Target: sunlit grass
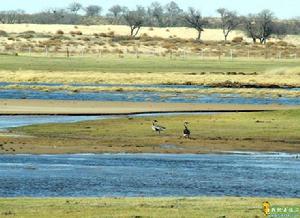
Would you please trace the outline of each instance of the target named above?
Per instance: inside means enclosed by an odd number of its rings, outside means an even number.
[[[92,198],[43,198],[45,199],[25,198],[0,199],[0,217],[33,218],[55,218],[59,217],[70,218],[114,217],[153,217],[158,218],[167,217],[184,217],[188,218],[209,217],[207,218],[216,217],[242,217],[247,218],[260,217],[264,217],[262,210],[262,202],[269,201],[271,205],[296,206],[300,204],[300,199],[295,199],[255,198],[231,197],[218,198],[214,197],[185,198],[180,198]]]

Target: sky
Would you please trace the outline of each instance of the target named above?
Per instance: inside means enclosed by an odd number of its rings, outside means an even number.
[[[251,13],[255,13],[260,11],[264,9],[269,9],[274,12],[277,17],[282,19],[300,17],[300,0],[229,0],[174,0],[181,8],[186,9],[191,6],[196,8],[200,10],[204,16],[217,16],[216,9],[223,7],[228,9],[237,11],[240,14],[245,15]],[[31,0],[0,0],[0,10],[9,10],[22,9],[29,13],[36,12],[50,8],[64,8],[75,0]],[[141,5],[146,6],[153,2],[152,0],[119,0],[115,1],[107,0],[76,0],[74,1],[79,2],[85,6],[92,4],[103,6],[104,12],[106,12],[108,8],[115,4],[119,4],[131,8],[135,8],[136,5]],[[168,3],[171,0],[156,0],[163,5]]]

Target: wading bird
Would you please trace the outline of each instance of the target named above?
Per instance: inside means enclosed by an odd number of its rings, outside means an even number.
[[[191,131],[189,130],[187,125],[190,123],[186,122],[184,124],[183,137],[186,138],[190,138]]]
[[[160,132],[164,131],[165,129],[166,131],[166,128],[162,126],[158,125],[158,121],[156,120],[155,119],[152,123],[152,130],[159,133],[160,135]]]

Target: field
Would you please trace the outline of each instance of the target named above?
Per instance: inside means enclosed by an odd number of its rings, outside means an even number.
[[[109,55],[101,58],[91,57],[76,57],[72,58],[52,57],[35,57],[21,56],[19,57],[6,55],[2,55],[1,58],[0,67],[1,71],[10,71],[14,72],[23,71],[31,71],[60,72],[65,72],[67,77],[71,71],[77,73],[84,72],[88,77],[91,72],[100,73],[98,72],[119,73],[164,73],[168,72],[195,73],[203,74],[208,73],[224,75],[229,74],[233,75],[237,74],[272,73],[279,73],[280,75],[296,67],[297,71],[292,73],[299,73],[300,64],[298,60],[275,60],[253,59],[242,59],[228,60],[208,59],[202,60],[196,57],[191,57],[187,59],[179,59],[170,60],[169,58],[157,57],[146,57],[138,59],[134,56],[129,56],[126,58],[118,58],[117,56]]]
[[[234,31],[229,36],[229,40],[224,42],[221,29],[208,29],[204,31],[203,38],[201,42],[194,39],[197,34],[195,30],[188,28],[155,28],[143,27],[138,38],[132,38],[128,36],[129,30],[128,26],[84,26],[62,25],[41,25],[23,24],[21,25],[0,25],[0,52],[4,54],[12,54],[16,55],[23,54],[29,55],[60,56],[81,56],[79,57],[94,56],[99,57],[105,55],[112,54],[117,55],[121,58],[131,55],[140,57],[144,56],[176,58],[184,58],[188,56],[197,56],[203,58],[254,58],[277,59],[297,59],[300,54],[300,43],[299,36],[289,36],[279,39],[270,39],[266,45],[262,45],[258,43],[254,44],[240,31]]]
[[[84,26],[76,25],[78,26],[70,25],[49,25],[27,24],[13,24],[15,25],[0,24],[0,29],[7,32],[11,32],[20,33],[28,31],[33,31],[43,33],[48,33],[56,34],[57,30],[61,30],[67,33],[78,30],[82,31],[82,33],[88,35],[92,35],[96,33],[107,33],[113,32],[117,35],[128,35],[130,31],[129,26],[107,25]],[[141,27],[140,35],[146,34],[152,37],[156,37],[169,38],[173,36],[184,39],[196,38],[197,34],[197,31],[191,28],[181,27],[171,27],[161,28]],[[224,39],[223,35],[222,30],[218,29],[205,29],[202,35],[202,39],[206,41],[208,40],[219,41]],[[243,32],[239,31],[233,31],[231,35],[229,35],[229,41],[236,37],[244,37],[247,41],[251,41],[251,39],[247,38]],[[300,42],[299,37],[293,35],[289,35],[284,39],[290,43],[299,44]]]
[[[300,125],[299,119],[300,115],[300,110],[284,110],[269,112],[217,114],[199,115],[186,115],[113,119],[63,124],[51,124],[35,125],[11,129],[9,132],[12,136],[7,135],[0,138],[0,153],[52,153],[56,154],[63,153],[104,153],[108,152],[115,153],[125,152],[130,153],[213,153],[237,151],[289,152],[296,153],[300,151],[300,139],[299,137]],[[151,130],[152,119],[158,119],[161,125],[167,126],[167,130],[159,135]],[[192,132],[192,139],[186,139],[182,138],[183,124],[186,121],[190,122],[190,128]]]
[[[262,203],[267,200],[273,205],[288,206],[294,206],[299,205],[300,199],[278,199],[270,198],[266,199],[260,198],[239,198],[227,197],[223,198],[203,197],[201,198],[116,198],[112,199],[108,198],[87,198],[83,199],[77,198],[36,199],[24,198],[0,199],[0,213],[1,217],[44,218],[58,217],[71,218],[79,218],[83,217],[87,218],[98,217],[136,217],[134,218],[143,217],[185,217],[189,218],[198,217],[237,217],[242,218],[264,217],[262,210]]]
[[[28,89],[46,91],[59,91],[64,90],[72,92],[91,92],[112,91],[119,92],[126,91],[130,92],[135,91],[140,91],[170,93],[185,93],[212,94],[216,93],[223,94],[239,94],[243,96],[269,96],[277,98],[282,96],[289,97],[296,97],[300,96],[300,90],[287,90],[282,88],[300,88],[300,62],[295,60],[250,60],[244,59],[232,60],[202,60],[197,58],[181,59],[171,60],[167,58],[157,57],[152,58],[148,57],[137,59],[133,57],[121,58],[110,55],[110,56],[99,58],[92,57],[80,58],[62,58],[1,56],[0,67],[0,82],[10,82],[19,83],[23,82],[38,83],[60,83],[65,85],[54,86],[45,84],[43,85],[34,85],[10,84],[1,86],[0,89]],[[209,86],[214,89],[189,89],[169,87],[142,87],[124,86],[124,84],[137,85],[145,84],[154,85],[188,85]],[[78,87],[71,86],[70,83],[85,83],[86,85]],[[95,86],[95,84],[109,84],[112,86]]]
[[[239,94],[246,97],[261,96],[276,98],[281,97],[299,97],[300,90],[287,90],[281,88],[300,88],[300,65],[298,60],[299,46],[283,41],[270,42],[266,45],[248,43],[247,40],[239,42],[234,41],[222,42],[220,30],[207,30],[207,34],[218,36],[217,40],[210,36],[202,42],[184,38],[191,35],[191,29],[183,28],[156,28],[152,30],[145,28],[137,39],[128,38],[126,34],[127,26],[97,26],[37,25],[26,24],[17,26],[11,25],[0,25],[4,31],[2,39],[3,51],[0,63],[0,82],[61,83],[65,86],[34,85],[26,86],[19,84],[2,85],[0,89],[28,89],[44,91],[96,92],[109,91],[120,92],[145,91],[150,92],[181,93],[186,92],[200,94]],[[216,89],[186,89],[163,87],[127,87],[123,84],[180,85],[198,85],[214,87]],[[86,85],[78,87],[70,86],[70,83],[86,83]],[[94,86],[94,84],[111,84],[111,86]],[[57,34],[56,30],[62,30],[63,34]],[[240,36],[235,31],[232,36]],[[184,34],[175,37],[175,33]],[[11,31],[17,27],[18,31]],[[66,58],[67,52],[70,57]],[[80,31],[79,35],[74,33]],[[171,38],[169,34],[174,34]]]

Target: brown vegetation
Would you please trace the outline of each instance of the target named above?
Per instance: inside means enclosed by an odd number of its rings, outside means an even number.
[[[159,56],[168,56],[172,54],[171,58],[184,57],[187,55],[195,55],[203,57],[217,57],[221,58],[230,57],[249,57],[282,59],[285,58],[296,58],[300,56],[300,47],[294,45],[285,41],[270,41],[264,45],[250,43],[247,39],[242,36],[234,36],[232,40],[227,42],[207,40],[201,41],[177,37],[181,33],[176,32],[171,28],[164,29],[165,32],[169,32],[166,37],[155,36],[154,32],[158,31],[157,29],[145,32],[134,38],[116,33],[116,29],[107,28],[105,32],[88,32],[84,35],[81,27],[76,28],[72,28],[69,32],[62,28],[54,31],[54,33],[44,33],[31,30],[27,30],[19,33],[7,33],[7,31],[1,30],[0,33],[1,38],[0,45],[5,52],[10,52],[15,51],[19,53],[26,52],[31,48],[31,52],[44,52],[44,46],[48,46],[50,54],[52,52],[58,53],[61,52],[65,53],[67,47],[75,52],[74,54],[82,54],[82,46],[90,50],[90,54],[94,54],[98,55],[100,51],[105,50],[105,53],[118,53],[123,52],[126,57],[126,53],[134,54],[137,50],[141,54]]]

